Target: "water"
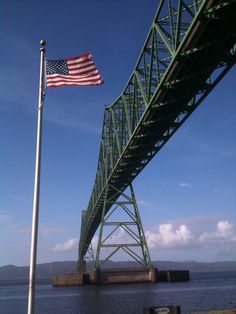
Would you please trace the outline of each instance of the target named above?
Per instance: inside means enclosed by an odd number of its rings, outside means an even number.
[[[70,288],[53,288],[50,281],[46,280],[39,281],[36,288],[36,314],[70,314],[74,313],[83,314],[106,314],[117,313],[124,314],[143,314],[143,307],[148,307],[162,305],[181,305],[181,313],[187,314],[198,311],[227,309],[236,308],[236,272],[217,272],[215,273],[195,273],[191,274],[191,281],[179,283],[162,283],[126,284],[98,286],[89,286]],[[28,286],[26,281],[6,281],[0,283],[0,314],[23,314],[27,313]]]

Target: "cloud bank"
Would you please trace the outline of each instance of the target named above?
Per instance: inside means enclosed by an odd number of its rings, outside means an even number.
[[[156,231],[146,231],[146,234],[145,232],[147,242],[150,249],[155,248],[165,247],[168,248],[177,247],[181,247],[185,246],[189,243],[192,238],[192,236],[191,232],[187,226],[185,225],[180,225],[175,231],[172,224],[168,223],[168,224],[160,224]]]
[[[178,184],[180,188],[181,187],[186,188],[191,188],[192,186],[193,185],[185,182],[182,182]]]
[[[227,242],[236,242],[236,236],[234,233],[233,228],[233,224],[229,223],[230,222],[226,220],[222,220],[217,223],[217,229],[215,232],[207,233],[209,232],[204,232],[199,238],[199,242],[202,243],[208,243]]]
[[[66,252],[71,251],[75,249],[77,249],[78,245],[78,243],[79,239],[77,238],[74,238],[70,239],[62,243],[60,243],[56,244],[53,248],[53,251],[58,252]]]
[[[145,232],[146,240],[151,254],[158,252],[163,249],[170,253],[172,250],[176,253],[178,249],[183,255],[183,249],[187,252],[191,249],[196,249],[199,254],[201,249],[213,249],[217,251],[223,250],[224,248],[228,247],[228,249],[233,248],[236,244],[236,233],[233,224],[226,220],[219,220],[213,228],[213,231],[208,231],[198,230],[198,232],[193,228],[191,228],[191,224],[179,224],[167,223],[161,224]],[[77,238],[72,238],[70,239],[55,245],[52,250],[59,253],[77,250],[79,239]],[[119,228],[119,230],[108,239],[105,243],[132,243],[130,237],[123,229]],[[98,238],[96,234],[91,242],[95,253],[96,251]],[[199,224],[199,228],[203,225]]]
[[[145,232],[147,242],[150,249],[159,248],[172,248],[195,247],[200,247],[206,245],[221,243],[229,243],[236,242],[236,235],[234,231],[233,226],[228,220],[220,220],[216,226],[216,230],[212,232],[204,232],[199,235],[193,234],[189,227],[185,224],[180,225],[175,228],[172,223],[163,224],[151,231],[149,230]]]

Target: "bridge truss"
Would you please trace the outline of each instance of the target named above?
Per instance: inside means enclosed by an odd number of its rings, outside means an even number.
[[[160,0],[157,12],[138,60],[133,72],[121,94],[112,105],[105,108],[104,118],[98,165],[94,185],[87,210],[83,212],[79,249],[79,261],[82,261],[88,249],[92,239],[104,215],[110,210],[112,205],[135,178],[205,98],[235,63],[236,44],[236,6],[234,0]],[[105,198],[111,201],[106,203],[104,207]]]

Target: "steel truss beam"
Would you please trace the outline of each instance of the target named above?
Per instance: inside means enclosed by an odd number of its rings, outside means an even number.
[[[113,186],[112,187],[120,196],[119,200],[114,200],[108,197],[108,192],[107,190],[104,198],[102,216],[100,226],[100,231],[98,241],[95,265],[95,269],[99,268],[118,252],[123,251],[144,268],[149,269],[151,268],[151,261],[140,216],[132,184],[130,184],[130,196],[123,192]],[[122,231],[125,235],[124,239],[119,241],[119,243],[115,242],[113,237],[117,231]],[[125,221],[113,221],[112,218],[117,211],[125,217]],[[101,260],[101,250],[106,253],[105,257]],[[106,214],[107,205],[111,207],[109,213]],[[104,235],[106,230],[108,230],[108,234]],[[128,235],[128,241],[126,238]]]
[[[83,259],[93,236],[101,221],[105,196],[114,201],[119,197],[120,193],[113,189],[112,185],[116,187],[120,192],[124,191],[148,163],[199,105],[235,63],[236,23],[235,15],[236,7],[234,0],[198,0],[193,1],[185,0],[161,0],[154,20],[134,70],[124,90],[112,105],[105,108],[102,136],[97,171],[94,185],[82,225],[79,250],[79,259]],[[107,203],[105,213],[112,207]]]

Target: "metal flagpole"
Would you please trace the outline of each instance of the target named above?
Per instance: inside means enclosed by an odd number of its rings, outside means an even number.
[[[38,113],[37,136],[36,152],[35,175],[34,190],[33,213],[32,224],[31,247],[30,263],[29,280],[28,308],[28,314],[34,314],[35,285],[36,262],[37,250],[38,225],[39,207],[40,182],[41,151],[42,127],[43,101],[44,97],[44,72],[45,54],[45,50],[44,46],[46,45],[46,41],[42,40],[40,42],[41,47],[40,50],[40,73],[39,90]]]

